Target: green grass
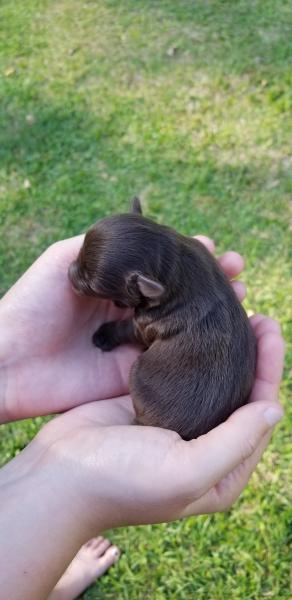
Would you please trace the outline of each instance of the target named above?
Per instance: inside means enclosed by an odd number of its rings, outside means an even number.
[[[246,256],[247,308],[279,318],[287,340],[292,289],[289,285],[289,198],[291,194],[291,149],[292,129],[289,114],[292,102],[292,9],[289,0],[192,1],[76,0],[1,0],[0,15],[0,290],[2,294],[49,243],[84,230],[96,219],[127,208],[131,196],[140,194],[147,214],[188,234],[199,232],[215,238],[219,251],[235,248]],[[276,432],[266,455],[244,494],[229,513],[151,527],[137,527],[111,532],[111,538],[124,550],[119,565],[83,595],[84,599],[139,599],[253,600],[290,598],[288,574],[289,496],[288,449],[288,368],[280,396],[287,407],[285,419]],[[1,427],[0,452],[2,464],[23,448],[42,423],[41,419]]]

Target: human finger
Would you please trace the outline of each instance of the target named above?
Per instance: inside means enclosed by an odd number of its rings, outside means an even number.
[[[283,370],[285,346],[282,336],[268,329],[267,332],[262,334],[257,341],[257,361],[255,382],[254,383],[250,398],[251,401],[255,401],[264,398],[267,400],[277,400]]]
[[[236,252],[232,251],[228,251],[218,258],[218,262],[225,273],[229,278],[233,278],[238,276],[242,272],[244,268],[244,260],[242,256]]]
[[[221,256],[217,259],[221,267],[225,273],[229,278],[233,278],[238,276],[244,268],[244,260],[241,255],[236,252],[232,251],[228,251]],[[206,236],[202,235],[197,235],[194,239],[198,239],[213,255],[215,251],[215,245],[213,240]],[[240,291],[240,300],[243,294],[243,288]],[[237,289],[235,289],[235,290],[237,294]]]
[[[244,461],[213,487],[205,494],[195,501],[190,503],[183,511],[182,516],[184,517],[197,514],[204,514],[216,512],[221,512],[229,509],[239,497],[247,484],[262,456],[270,440],[272,433],[271,429],[267,434],[265,434],[256,449],[249,458]]]
[[[255,314],[250,317],[250,322],[254,330],[255,335],[258,337],[269,332],[272,333],[281,334],[281,327],[278,321],[264,315],[260,314]]]
[[[213,254],[215,251],[215,245],[214,241],[210,238],[204,235],[197,235],[193,237],[198,240]]]
[[[244,283],[240,281],[231,281],[231,284],[240,302],[242,302],[244,299],[246,295],[246,287]]]
[[[194,495],[198,498],[205,493],[255,452],[263,437],[281,418],[283,414],[283,408],[276,402],[259,401],[255,403],[246,405],[235,411],[227,421],[195,440],[186,443],[185,453],[186,459],[185,468],[186,478],[191,488],[193,484]]]

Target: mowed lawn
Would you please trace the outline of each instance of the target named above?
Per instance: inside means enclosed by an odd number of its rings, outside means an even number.
[[[246,259],[245,281],[248,285],[247,309],[279,318],[287,341],[292,290],[289,286],[289,193],[291,202],[291,159],[292,41],[292,5],[288,0],[190,1],[112,0],[1,0],[0,11],[0,294],[4,293],[44,248],[54,241],[78,233],[103,216],[127,209],[132,195],[140,195],[146,214],[187,234],[204,233],[215,239],[219,253],[229,249],[239,250]],[[249,486],[229,513],[189,519],[171,524],[121,529],[109,533],[111,540],[119,545],[123,553],[119,564],[82,596],[86,599],[157,600],[253,600],[290,598],[288,553],[289,521],[289,446],[288,367],[280,394],[287,412]],[[0,431],[0,457],[3,464],[23,448],[41,425],[42,418],[3,427]]]

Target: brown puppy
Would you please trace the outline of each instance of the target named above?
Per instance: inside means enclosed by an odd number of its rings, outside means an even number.
[[[205,433],[225,420],[237,408],[247,402],[254,378],[256,357],[256,344],[248,319],[229,282],[211,254],[200,242],[143,217],[139,201],[135,198],[132,213],[105,218],[89,229],[78,257],[69,267],[69,277],[74,288],[83,294],[110,299],[118,306],[134,308],[134,319],[103,324],[93,336],[93,343],[106,352],[123,343],[138,341],[146,349],[132,366],[129,386],[139,424],[163,427],[177,431],[184,439],[191,439]]]

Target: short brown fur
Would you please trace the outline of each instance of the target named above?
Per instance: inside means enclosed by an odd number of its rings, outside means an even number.
[[[172,429],[188,440],[202,435],[225,420],[237,408],[247,402],[254,378],[256,358],[255,339],[246,314],[226,277],[211,254],[198,240],[184,236],[169,228],[158,224],[142,216],[139,200],[135,198],[132,213],[105,218],[89,229],[77,259],[70,266],[69,277],[75,289],[83,294],[110,299],[118,306],[133,307],[134,319],[104,323],[93,336],[93,344],[107,352],[120,344],[138,341],[145,350],[135,362],[131,370],[129,385],[138,423]]]

